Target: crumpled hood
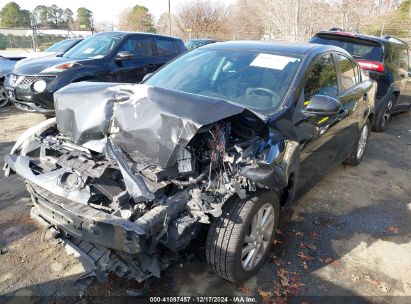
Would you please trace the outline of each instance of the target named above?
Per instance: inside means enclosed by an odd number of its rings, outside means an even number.
[[[241,106],[233,104],[227,101],[143,85],[123,85],[115,86],[105,83],[79,83],[70,85],[58,91],[55,95],[55,105],[58,128],[60,133],[70,136],[74,142],[95,151],[102,152],[106,134],[110,136],[114,145],[120,148],[135,162],[167,168],[175,164],[178,157],[187,144],[201,127],[244,112],[249,110]]]

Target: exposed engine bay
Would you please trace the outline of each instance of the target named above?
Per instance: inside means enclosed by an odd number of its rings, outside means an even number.
[[[140,281],[160,274],[160,270],[167,266],[167,262],[162,254],[163,248],[173,251],[181,251],[197,236],[201,226],[209,224],[212,219],[221,216],[224,203],[234,196],[243,198],[261,188],[285,187],[287,183],[284,165],[288,160],[281,160],[284,147],[269,140],[268,128],[264,119],[246,109],[227,102],[206,98],[201,100],[190,95],[142,86],[118,86],[113,89],[112,84],[102,84],[78,83],[64,88],[56,94],[56,119],[49,120],[27,132],[16,144],[7,160],[6,170],[17,172],[26,182],[34,204],[33,212],[67,238],[90,243],[97,248],[110,250],[108,256],[115,259],[115,263],[107,261],[101,271],[116,269],[119,263],[126,266],[121,269],[121,275]],[[86,109],[91,107],[93,102],[93,115],[88,115]],[[181,107],[176,107],[175,100],[179,100]]]

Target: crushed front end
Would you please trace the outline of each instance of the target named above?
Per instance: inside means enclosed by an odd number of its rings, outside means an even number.
[[[73,84],[57,93],[55,104],[57,119],[51,119],[27,131],[18,141],[6,161],[6,173],[13,170],[24,179],[33,201],[33,213],[88,255],[93,251],[102,253],[93,263],[99,266],[99,271],[115,271],[121,275],[141,282],[152,276],[159,277],[161,269],[167,266],[166,251],[178,251],[184,249],[198,233],[202,226],[209,224],[211,219],[221,215],[224,203],[235,195],[241,198],[261,187],[270,188],[272,183],[279,185],[284,183],[281,163],[276,163],[275,168],[266,161],[267,157],[278,161],[279,146],[268,142],[268,129],[263,119],[245,109],[226,102],[210,99],[196,100],[190,95],[142,86],[118,86],[113,88],[111,84],[86,84]],[[258,160],[257,154],[263,154],[265,163]],[[261,166],[263,174],[257,173]],[[102,256],[106,262],[101,263]]]

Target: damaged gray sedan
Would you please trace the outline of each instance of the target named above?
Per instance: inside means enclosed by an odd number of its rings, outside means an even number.
[[[374,84],[360,72],[358,65],[344,50],[331,46],[265,43],[261,42],[229,42],[214,44],[194,50],[174,60],[139,85],[119,85],[103,83],[76,83],[59,90],[55,95],[56,118],[48,120],[30,129],[17,141],[6,161],[6,173],[15,172],[25,180],[33,202],[32,213],[46,223],[55,233],[80,250],[94,267],[94,274],[99,276],[111,270],[121,276],[141,282],[160,273],[168,265],[167,252],[184,250],[201,230],[207,230],[206,257],[213,270],[225,279],[234,282],[244,282],[260,269],[268,255],[279,217],[280,208],[305,191],[339,163],[358,164],[363,157],[373,113]]]

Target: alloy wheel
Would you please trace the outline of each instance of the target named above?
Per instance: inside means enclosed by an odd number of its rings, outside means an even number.
[[[382,126],[385,126],[389,120],[389,119],[391,115],[390,116],[390,111],[392,107],[392,103],[393,104],[391,100],[390,100],[387,105],[384,111],[384,113],[382,119],[382,123],[381,121]]]
[[[368,125],[365,125],[362,130],[359,141],[358,145],[357,154],[357,159],[361,159],[362,156],[365,150],[366,144],[367,144],[368,134]]]
[[[257,211],[252,220],[250,224],[249,233],[245,236],[244,241],[244,246],[242,250],[241,257],[241,261],[243,269],[248,271],[253,269],[260,261],[269,247],[271,240],[274,226],[275,218],[275,212],[273,207],[270,203],[266,203]]]
[[[2,85],[0,85],[0,108],[3,107],[8,104],[9,100],[8,96],[6,91]]]

